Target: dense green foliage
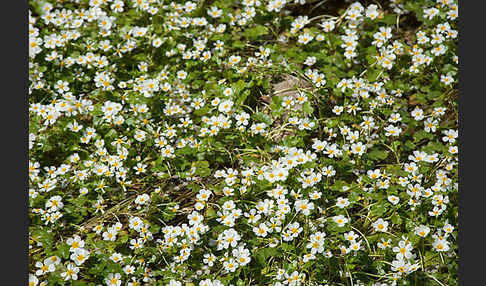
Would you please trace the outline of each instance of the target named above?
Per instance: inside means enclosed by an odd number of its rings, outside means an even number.
[[[29,35],[29,218],[30,285],[198,285],[203,286],[240,285],[457,285],[457,209],[458,205],[457,142],[457,1],[447,0],[372,1],[252,0],[179,1],[149,0],[79,0],[45,1],[30,0]]]

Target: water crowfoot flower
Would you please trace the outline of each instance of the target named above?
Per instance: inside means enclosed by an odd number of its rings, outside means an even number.
[[[206,7],[198,1],[122,0],[91,0],[82,5],[31,2],[28,21],[29,69],[29,197],[29,285],[44,285],[58,281],[99,285],[189,285],[212,286],[249,284],[294,285],[388,285],[413,284],[416,276],[428,283],[433,275],[445,285],[457,283],[457,216],[458,170],[457,92],[458,82],[457,27],[458,9],[457,0],[390,2],[384,5],[354,1],[335,1],[313,7],[312,16],[302,0],[244,0],[231,3],[215,2]],[[435,275],[435,266],[448,268],[448,278]],[[398,24],[416,22],[418,31]],[[361,275],[364,268],[382,277]],[[345,264],[333,263],[334,255]]]

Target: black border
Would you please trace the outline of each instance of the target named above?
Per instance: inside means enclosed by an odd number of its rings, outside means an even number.
[[[1,142],[3,146],[1,163],[2,179],[1,222],[2,220],[1,233],[3,254],[2,265],[2,277],[8,281],[0,284],[5,285],[28,285],[28,164],[28,1],[9,1],[3,3],[1,22],[2,39],[1,43],[2,53],[2,85],[1,96],[3,101],[1,114],[2,130]]]
[[[484,285],[484,258],[486,257],[485,238],[482,233],[485,223],[486,216],[483,212],[486,208],[485,203],[486,199],[484,179],[485,177],[483,163],[486,158],[484,150],[486,143],[483,139],[482,133],[486,131],[485,104],[486,100],[484,91],[486,60],[484,41],[484,36],[486,1],[459,1],[459,128],[459,223],[458,230],[459,252],[459,285]]]

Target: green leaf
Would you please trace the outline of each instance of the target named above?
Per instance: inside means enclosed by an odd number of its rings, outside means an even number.
[[[293,245],[286,243],[282,243],[281,246],[284,251],[290,251],[294,249],[295,247]]]
[[[373,82],[377,80],[379,73],[380,75],[381,70],[375,69],[370,69],[372,70],[368,70],[367,75],[368,80],[371,82]]]
[[[58,247],[58,250],[59,256],[65,259],[68,259],[70,255],[69,251],[70,247],[68,244],[62,244],[62,245]]]
[[[373,216],[378,217],[382,216],[387,210],[386,207],[387,206],[383,204],[379,204],[371,207],[371,212]]]
[[[250,28],[246,29],[243,33],[243,37],[244,36],[250,40],[252,40],[264,35],[268,34],[269,32],[268,28],[262,25],[257,25],[257,26]]]
[[[197,168],[195,173],[199,176],[202,177],[206,177],[210,175],[212,170],[207,167],[203,167],[201,168]]]
[[[260,121],[258,122],[263,122],[269,126],[273,123],[273,121],[271,117],[267,114],[260,112],[253,114],[255,120]]]
[[[398,148],[401,144],[401,142],[399,141],[394,141],[392,144],[394,150],[397,150]]]
[[[272,96],[270,107],[272,111],[272,115],[277,116],[279,116],[281,113],[283,98],[280,96]]]
[[[426,97],[428,98],[426,99],[433,100],[437,99],[443,94],[440,91],[432,91],[428,93]]]
[[[398,214],[394,214],[391,218],[391,222],[394,224],[397,224],[398,225],[402,223],[402,220]]]
[[[408,150],[413,150],[417,147],[416,146],[412,141],[408,140],[407,140],[404,145],[405,149]]]
[[[210,206],[209,205],[206,209],[205,214],[204,216],[209,219],[216,217],[216,213],[214,209]]]
[[[313,108],[310,103],[309,101],[308,101],[304,103],[302,107],[303,112],[307,114],[312,114],[314,109]]]
[[[256,252],[256,256],[257,260],[261,265],[265,266],[268,259],[273,256],[274,257],[279,257],[283,255],[277,248],[267,247],[269,248],[264,248],[260,249]]]
[[[117,133],[115,129],[111,129],[106,133],[105,138],[108,139],[112,139],[116,137],[117,135]]]
[[[242,42],[238,40],[235,40],[232,45],[234,49],[235,48],[240,49],[245,47],[245,44]]]
[[[207,114],[211,108],[209,107],[211,106],[206,105],[205,106],[199,109],[194,111],[193,114],[197,116],[201,116]]]
[[[233,84],[233,88],[234,94],[238,94],[243,90],[245,86],[245,82],[244,81],[240,79],[241,80],[239,80],[235,83]]]
[[[388,157],[388,155],[389,151],[384,150],[374,149],[367,153],[368,158],[369,158],[374,161],[383,160]]]
[[[396,23],[396,18],[397,16],[393,14],[388,14],[386,15],[379,21],[382,22],[388,25],[392,25]]]
[[[414,140],[414,142],[417,142],[423,139],[433,139],[434,135],[429,133],[424,130],[420,130],[416,132],[415,132],[413,136]]]

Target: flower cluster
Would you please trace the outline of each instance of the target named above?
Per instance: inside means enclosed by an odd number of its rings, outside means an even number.
[[[387,5],[362,1],[315,2],[302,0],[182,1],[142,0],[31,0],[29,6],[29,285],[158,285],[171,286],[276,285],[405,285],[434,282],[444,285],[457,284],[458,127],[457,122],[457,0],[390,1]]]

